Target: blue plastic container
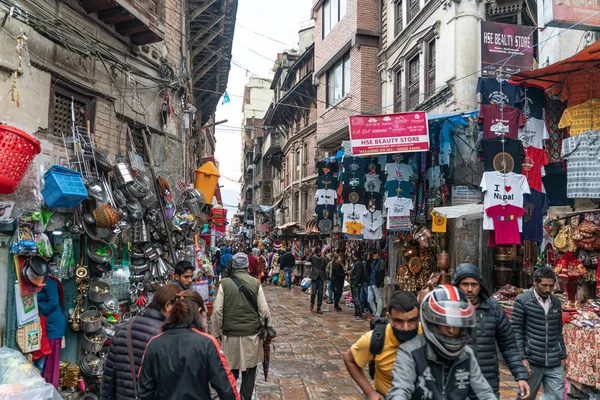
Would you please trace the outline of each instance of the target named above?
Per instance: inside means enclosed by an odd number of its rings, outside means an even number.
[[[82,179],[82,175],[77,171],[57,165],[53,165],[44,175],[45,183],[42,193],[44,200],[49,207],[58,208],[74,208],[80,204],[84,199],[88,197],[88,193]]]

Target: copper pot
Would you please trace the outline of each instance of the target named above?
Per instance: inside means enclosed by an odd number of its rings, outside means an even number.
[[[445,250],[441,250],[443,251],[437,254],[437,265],[440,269],[444,270],[449,268],[450,263],[450,259],[449,252],[448,254]]]

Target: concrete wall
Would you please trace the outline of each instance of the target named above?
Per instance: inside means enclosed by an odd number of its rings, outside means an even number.
[[[270,80],[264,78],[254,77],[250,77],[249,81],[245,86],[245,90],[249,92],[249,103],[244,102],[242,109],[244,121],[253,118],[262,119],[266,112],[273,97],[273,93],[270,88],[271,84]]]

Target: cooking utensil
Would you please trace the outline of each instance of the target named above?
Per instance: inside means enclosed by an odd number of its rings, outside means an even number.
[[[114,253],[113,249],[107,242],[100,240],[91,240],[86,249],[86,253],[89,258],[93,261],[100,264],[106,263],[110,261],[113,257]]]
[[[150,241],[150,237],[147,225],[143,220],[139,221],[135,221],[133,227],[133,238],[132,243],[144,243]]]
[[[44,286],[48,278],[49,272],[49,268],[47,263],[42,257],[36,256],[30,258],[26,260],[23,266],[22,273],[24,280],[30,285],[36,287],[40,287]]]
[[[113,295],[108,293],[105,297],[103,302],[99,304],[100,309],[106,312],[117,312],[119,309],[119,302],[117,298]]]
[[[95,310],[89,310],[81,314],[80,319],[80,327],[83,332],[88,333],[95,332],[101,329],[102,325],[102,321],[101,319],[102,315],[99,311]]]
[[[103,372],[103,365],[102,361],[99,357],[94,354],[84,354],[80,359],[79,364],[80,370],[86,375],[92,377],[97,377],[102,376]]]
[[[101,351],[107,338],[106,334],[101,330],[99,330],[92,333],[85,333],[82,335],[81,346],[83,350],[93,353],[97,353]]]
[[[114,171],[114,175],[116,179],[119,186],[124,187],[132,184],[134,181],[130,171],[128,167],[125,163],[116,163]]]
[[[110,285],[102,281],[96,280],[90,283],[88,291],[88,298],[93,302],[98,303],[102,303],[107,295],[110,291]]]

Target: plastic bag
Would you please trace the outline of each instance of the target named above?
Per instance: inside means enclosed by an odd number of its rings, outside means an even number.
[[[34,366],[27,361],[23,354],[18,351],[4,347],[0,348],[0,400],[60,400],[61,397],[53,386],[45,381]]]

